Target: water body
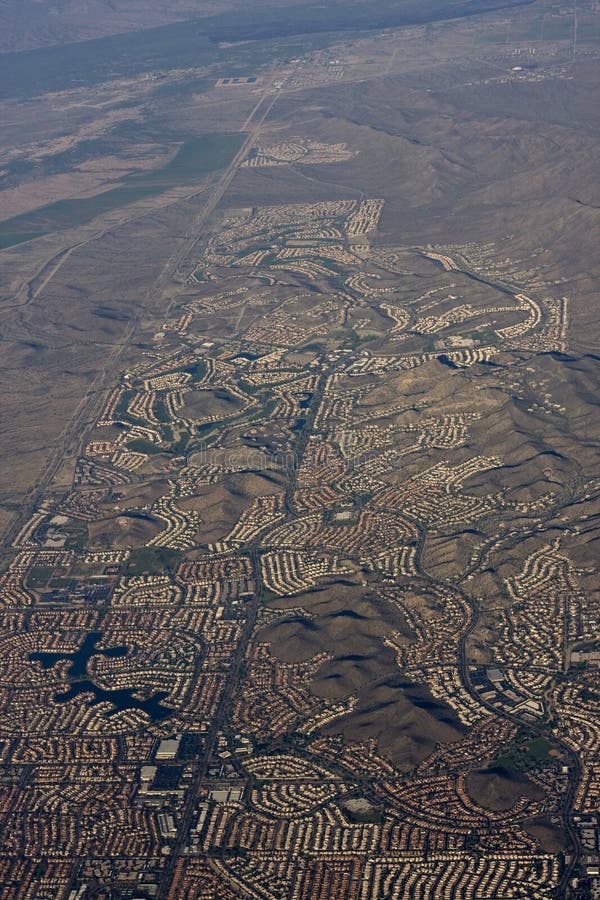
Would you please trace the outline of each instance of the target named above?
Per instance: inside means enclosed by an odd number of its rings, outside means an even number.
[[[158,692],[146,700],[140,700],[134,697],[132,689],[106,690],[100,689],[90,680],[75,682],[68,691],[54,695],[55,702],[62,703],[67,702],[82,694],[93,693],[93,699],[89,701],[89,707],[104,702],[109,702],[116,708],[107,715],[113,715],[119,711],[130,709],[139,709],[148,715],[154,722],[169,717],[174,710],[165,706],[160,702],[167,696],[167,692]]]
[[[166,718],[173,713],[173,709],[165,706],[161,702],[167,696],[167,692],[157,692],[144,701],[136,698],[132,689],[105,690],[86,677],[88,661],[95,655],[101,655],[110,658],[119,658],[127,655],[128,648],[124,646],[97,649],[97,644],[104,635],[100,632],[92,632],[86,636],[80,648],[73,653],[57,652],[31,652],[28,659],[33,662],[39,662],[46,671],[52,668],[61,660],[70,660],[67,676],[70,686],[68,691],[55,694],[54,701],[60,703],[67,702],[82,694],[93,694],[92,698],[89,702],[90,706],[105,702],[112,704],[114,709],[109,715],[128,709],[139,709],[155,721]]]
[[[300,409],[308,409],[312,400],[313,395],[312,393],[308,393],[298,401],[298,405]]]

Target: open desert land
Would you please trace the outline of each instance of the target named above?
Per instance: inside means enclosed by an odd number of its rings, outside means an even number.
[[[598,297],[600,11],[595,0],[456,0],[254,4],[94,0],[93,4],[5,4],[2,44],[0,224],[2,374],[0,456],[0,739],[1,895],[10,898],[350,900],[585,900],[600,891],[600,672]]]

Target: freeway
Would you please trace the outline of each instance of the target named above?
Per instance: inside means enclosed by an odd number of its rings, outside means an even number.
[[[556,896],[565,897],[568,881],[578,865],[582,852],[578,834],[572,822],[572,807],[582,775],[582,767],[579,758],[570,746],[551,732],[550,737],[552,742],[560,745],[569,762],[569,778],[568,787],[561,806],[561,819],[566,833],[569,839],[569,857],[564,868]],[[479,607],[464,592],[458,591],[469,604],[473,614],[467,627],[460,636],[459,649],[459,670],[463,686],[478,704],[488,709],[491,714],[502,717],[519,727],[523,726],[524,722],[504,709],[500,710],[484,699],[473,687],[470,676],[466,647],[469,638],[479,623]],[[548,738],[548,728],[528,721],[526,727],[540,737]]]
[[[246,605],[246,617],[242,635],[232,659],[219,711],[214,718],[207,736],[204,755],[199,763],[192,783],[183,806],[176,837],[168,861],[163,870],[159,895],[159,900],[166,900],[177,860],[181,854],[189,838],[189,833],[200,792],[206,777],[208,765],[216,746],[218,734],[230,714],[236,691],[240,687],[242,668],[247,648],[252,636],[264,595],[264,587],[262,582],[259,550],[266,525],[255,537],[247,549],[251,559],[255,589],[252,600]],[[328,377],[334,369],[334,364],[321,373],[318,386],[311,399],[310,406],[307,412],[305,426],[299,434],[295,450],[296,458],[300,459],[309,438],[310,431],[321,402],[324,386]],[[289,478],[285,494],[285,505],[289,514],[293,492],[296,488],[296,466],[289,470]]]
[[[39,505],[64,461],[77,455],[86,429],[98,416],[108,390],[114,386],[120,371],[121,364],[142,321],[147,307],[163,297],[175,274],[203,238],[203,230],[231,183],[238,167],[257,139],[262,125],[269,114],[279,94],[278,90],[269,93],[270,81],[243,125],[249,127],[246,139],[207,197],[199,214],[195,219],[187,235],[163,267],[157,279],[137,308],[124,334],[78,405],[72,417],[58,437],[55,448],[45,466],[27,493],[20,511],[3,535],[0,545],[0,563],[5,562],[11,551],[15,537]],[[26,300],[15,303],[16,307],[36,299],[45,285],[51,280],[73,250],[88,243],[80,241],[47,260],[26,286]],[[164,308],[165,318],[177,299],[176,293]],[[40,275],[43,279],[39,289],[32,290],[32,284]],[[204,184],[199,190],[190,193],[190,197],[205,192]]]

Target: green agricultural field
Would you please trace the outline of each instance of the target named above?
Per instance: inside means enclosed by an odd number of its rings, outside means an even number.
[[[141,185],[167,187],[171,187],[192,182],[222,168],[231,161],[242,145],[246,135],[242,133],[228,134],[215,133],[191,139],[182,144],[174,158],[162,168],[137,176],[130,176],[129,183],[139,182]]]
[[[42,234],[82,226],[97,216],[159,194],[174,187],[193,183],[228,165],[243,144],[245,133],[226,134],[207,134],[184,142],[172,160],[163,167],[147,173],[128,176],[118,186],[91,197],[58,201],[4,221],[0,225],[0,249],[29,240]]]
[[[573,22],[572,15],[568,17],[552,18],[546,18],[543,23],[542,35],[544,40],[570,40],[573,36]]]
[[[585,42],[596,43],[600,37],[600,22],[591,19],[586,21],[585,17],[582,22],[581,20],[578,25],[577,38],[578,42]]]
[[[0,230],[0,250],[22,243],[29,241],[44,235],[46,232],[42,231],[32,232],[10,232],[3,233]]]

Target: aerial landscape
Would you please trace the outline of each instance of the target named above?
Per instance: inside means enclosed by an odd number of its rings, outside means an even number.
[[[5,0],[0,7],[0,421],[0,899],[5,900],[543,900],[600,898],[600,103],[600,2],[594,0],[174,0]]]

